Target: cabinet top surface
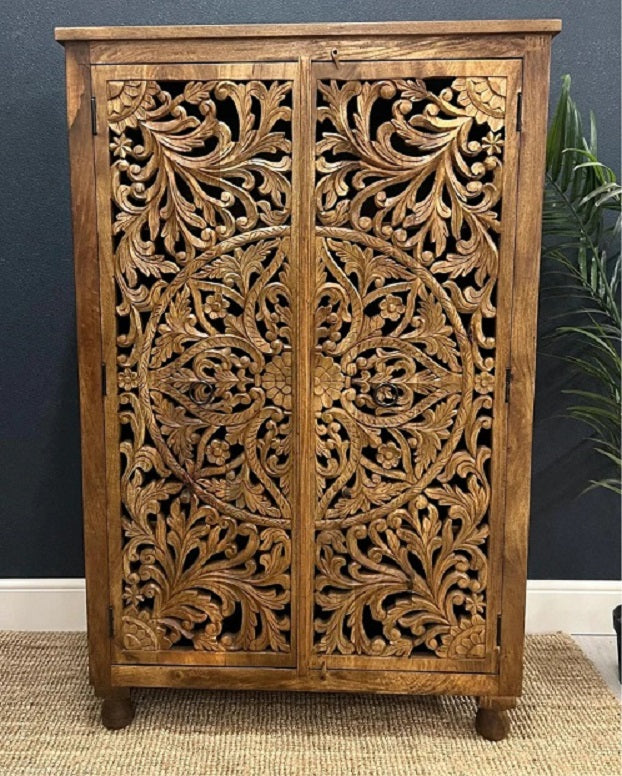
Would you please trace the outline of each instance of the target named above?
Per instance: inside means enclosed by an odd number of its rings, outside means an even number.
[[[292,37],[367,35],[428,35],[523,34],[527,33],[556,35],[561,29],[561,19],[430,21],[345,23],[307,24],[210,25],[174,26],[143,26],[61,27],[55,28],[55,39],[61,42],[76,40],[85,41],[101,41],[159,39],[244,38],[263,37]]]

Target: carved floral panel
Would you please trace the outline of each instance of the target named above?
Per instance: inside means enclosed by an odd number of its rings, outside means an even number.
[[[291,652],[291,439],[292,435],[290,270],[292,82],[282,81],[181,81],[125,80],[107,82],[108,137],[113,215],[113,240],[117,325],[117,373],[121,469],[123,598],[121,640],[125,649],[166,650],[175,646],[207,651]]]
[[[485,658],[489,536],[491,434],[495,370],[495,329],[505,128],[506,78],[456,77],[452,78],[318,81],[316,160],[316,338],[315,361],[316,477],[314,650],[316,654],[456,658]]]

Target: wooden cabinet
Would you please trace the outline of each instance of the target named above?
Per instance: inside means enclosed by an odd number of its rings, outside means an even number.
[[[550,42],[560,23],[541,21],[217,27],[57,29],[66,50],[82,416],[84,510],[91,680],[103,700],[104,723],[115,728],[130,722],[129,687],[161,686],[470,694],[479,696],[478,731],[494,739],[507,733],[506,715],[521,688],[536,306]]]

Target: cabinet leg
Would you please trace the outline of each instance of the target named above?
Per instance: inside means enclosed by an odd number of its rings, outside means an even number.
[[[516,707],[516,698],[512,697],[482,697],[478,699],[478,710],[476,715],[475,726],[477,733],[485,739],[493,741],[498,741],[504,739],[509,734],[510,725],[507,710]]]
[[[129,689],[121,688],[105,694],[103,700],[101,711],[101,719],[103,726],[110,730],[116,730],[124,728],[132,722],[134,715],[134,708],[130,698],[130,694]]]

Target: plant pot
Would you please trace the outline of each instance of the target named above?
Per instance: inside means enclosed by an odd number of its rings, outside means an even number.
[[[618,669],[618,675],[620,683],[622,683],[622,666],[621,643],[621,625],[622,605],[617,605],[613,611],[613,625],[616,632],[617,638]]]

